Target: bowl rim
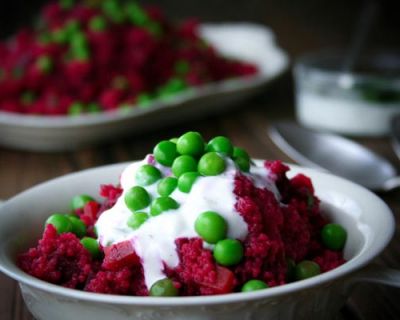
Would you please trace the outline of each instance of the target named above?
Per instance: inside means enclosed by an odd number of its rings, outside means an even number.
[[[289,164],[290,169],[297,173],[301,172],[308,176],[315,175],[344,187],[349,187],[363,197],[368,198],[382,210],[381,215],[387,230],[378,243],[372,243],[370,249],[362,251],[344,264],[333,270],[324,273],[315,277],[263,290],[243,293],[240,292],[220,295],[206,296],[171,297],[152,297],[124,296],[94,293],[67,288],[40,280],[20,270],[16,273],[3,264],[3,252],[0,256],[0,270],[14,280],[18,281],[20,285],[31,287],[35,289],[67,298],[93,302],[123,305],[160,306],[197,306],[204,305],[229,304],[277,297],[328,284],[350,275],[360,269],[371,261],[384,249],[391,239],[395,230],[395,221],[390,208],[375,194],[363,187],[345,179],[319,170]],[[32,191],[42,188],[54,183],[61,183],[71,177],[76,177],[83,174],[88,174],[103,170],[122,170],[133,161],[125,162],[97,167],[67,174],[36,185],[20,193],[8,200],[0,206],[0,216],[5,213],[8,206],[13,205]],[[265,160],[254,160],[258,164]],[[2,246],[0,251],[6,247]]]
[[[393,89],[399,89],[400,85],[400,78],[398,74],[400,70],[400,51],[390,50],[392,51],[378,51],[372,52],[363,57],[364,64],[370,65],[375,65],[380,61],[389,58],[398,60],[396,69],[398,72],[394,75],[381,74],[377,72],[378,69],[385,70],[381,67],[376,67],[376,71],[362,71],[346,70],[344,67],[345,60],[348,54],[343,50],[326,48],[318,51],[305,53],[298,57],[294,62],[294,73],[296,74],[300,73],[300,70],[304,70],[308,72],[312,72],[313,76],[322,79],[327,79],[334,81],[341,77],[347,76],[347,81],[351,80],[358,83],[366,83],[371,82],[380,84],[380,81],[384,81],[385,85]],[[327,67],[327,63],[332,63],[331,67]]]
[[[210,95],[243,91],[250,88],[259,86],[272,79],[272,77],[260,74],[256,74],[248,77],[237,78],[205,84],[198,87],[188,89],[174,96],[167,100],[159,99],[152,100],[150,108],[141,108],[136,106],[126,111],[116,110],[108,111],[92,114],[83,114],[76,117],[65,115],[48,116],[27,114],[21,114],[3,111],[0,111],[0,124],[11,125],[17,125],[23,127],[29,127],[50,128],[54,129],[61,128],[73,128],[83,126],[95,126],[100,124],[117,122],[144,115],[151,114],[163,109],[177,107],[192,100],[206,97]],[[276,78],[281,74],[276,74]]]
[[[229,22],[214,23],[208,22],[200,24],[199,31],[202,35],[203,30],[211,29],[217,32],[219,29],[228,28],[233,29],[238,28],[242,28],[256,32],[262,32],[264,38],[268,39],[269,52],[279,55],[280,60],[276,62],[272,69],[266,72],[259,61],[250,61],[244,57],[243,62],[251,62],[257,66],[259,70],[255,75],[230,78],[220,81],[206,83],[196,87],[192,87],[182,92],[175,95],[169,99],[154,99],[149,108],[140,108],[136,105],[131,109],[121,113],[119,110],[105,111],[93,114],[84,114],[74,117],[67,115],[56,115],[52,116],[14,113],[12,112],[0,111],[0,124],[9,125],[17,125],[23,127],[56,128],[71,128],[83,126],[95,126],[99,124],[118,122],[122,120],[128,120],[131,118],[154,113],[161,109],[178,107],[182,104],[217,94],[228,94],[234,92],[246,91],[246,90],[263,86],[280,77],[288,70],[290,62],[289,54],[279,44],[275,39],[275,35],[272,29],[266,25],[260,23],[250,22],[243,22],[227,21]]]

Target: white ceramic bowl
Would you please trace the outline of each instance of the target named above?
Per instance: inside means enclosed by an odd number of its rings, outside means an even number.
[[[120,174],[127,164],[118,164],[88,170],[58,178],[34,187],[7,201],[0,209],[0,270],[19,282],[25,302],[37,320],[68,320],[72,319],[121,320],[135,319],[158,320],[205,320],[218,319],[222,320],[265,319],[334,319],[350,293],[352,285],[359,280],[378,281],[400,286],[399,272],[395,270],[367,268],[364,267],[381,252],[390,240],[394,231],[394,221],[390,210],[375,194],[347,180],[319,171],[291,166],[290,176],[301,171],[313,180],[317,195],[322,201],[322,210],[334,221],[341,223],[348,231],[348,239],[345,249],[345,257],[349,261],[336,269],[310,279],[264,290],[247,293],[237,293],[217,296],[164,298],[120,296],[97,294],[68,289],[41,281],[26,274],[15,265],[16,254],[34,244],[40,236],[44,221],[51,212],[67,210],[70,197],[80,193],[97,194],[99,185],[105,183],[116,183]]]
[[[231,108],[252,96],[263,91],[272,82],[285,72],[288,66],[288,55],[277,45],[273,32],[266,26],[247,23],[232,23],[230,24],[205,24],[201,26],[200,31],[201,36],[214,46],[218,52],[227,57],[234,58],[253,63],[258,67],[259,73],[255,76],[238,78],[204,85],[197,88],[193,88],[175,96],[169,100],[157,100],[147,109],[134,108],[127,112],[107,112],[76,117],[62,116],[53,117],[13,114],[0,111],[0,145],[19,149],[41,151],[55,151],[70,150],[92,144],[99,144],[129,134],[150,131],[166,125],[174,124],[207,115],[221,113]]]

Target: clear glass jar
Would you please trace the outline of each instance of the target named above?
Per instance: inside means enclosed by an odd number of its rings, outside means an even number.
[[[322,129],[355,136],[383,136],[389,132],[391,118],[395,115],[400,113],[400,54],[391,53],[370,55],[357,62],[357,72],[349,72],[343,69],[345,58],[344,54],[328,52],[321,52],[314,54],[309,54],[297,60],[294,69],[294,74],[296,86],[296,110],[298,121],[303,125],[317,129]]]

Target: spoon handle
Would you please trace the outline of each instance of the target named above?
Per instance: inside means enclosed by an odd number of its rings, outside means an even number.
[[[395,115],[391,120],[391,128],[390,126],[391,132],[391,138],[392,146],[399,159],[400,157],[400,115]]]
[[[346,60],[344,62],[342,70],[346,73],[351,73],[355,67],[357,61],[361,53],[365,46],[369,34],[372,26],[377,17],[377,13],[379,8],[379,3],[375,0],[366,0],[358,21],[356,27],[350,47],[348,51]]]
[[[382,186],[383,191],[391,191],[400,187],[400,176],[396,176],[396,177],[391,178],[384,183],[383,188]]]

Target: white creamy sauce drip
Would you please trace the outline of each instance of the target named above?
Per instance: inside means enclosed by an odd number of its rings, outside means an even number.
[[[271,175],[270,171],[266,168],[262,166],[251,165],[249,174],[246,174],[247,177],[249,177],[257,188],[265,188],[272,192],[275,196],[275,197],[279,202],[280,198],[280,194],[275,182],[275,174]]]
[[[199,177],[193,185],[190,193],[184,193],[176,189],[170,196],[179,203],[179,208],[166,211],[157,216],[151,217],[136,230],[132,230],[126,223],[132,213],[125,203],[124,198],[126,192],[135,185],[135,175],[138,168],[150,162],[148,156],[144,161],[134,163],[127,167],[121,175],[121,185],[123,192],[113,207],[103,213],[97,222],[96,227],[101,245],[107,246],[128,240],[132,241],[135,251],[142,261],[146,285],[148,289],[158,280],[165,278],[164,270],[164,263],[171,268],[178,267],[179,259],[176,249],[175,240],[179,238],[193,238],[198,236],[194,229],[196,219],[203,211],[214,211],[220,214],[226,220],[228,227],[227,237],[242,240],[246,238],[248,232],[247,225],[239,213],[235,209],[236,197],[234,193],[234,181],[238,170],[231,158],[225,158],[227,166],[225,172],[217,176]],[[258,188],[267,188],[279,199],[278,191],[266,168],[252,166],[250,173],[246,174]],[[153,199],[158,198],[157,183],[145,188]],[[155,165],[165,176],[170,174],[170,169],[156,163]],[[204,242],[204,248],[211,250],[213,246]],[[139,211],[149,213],[150,207]]]

